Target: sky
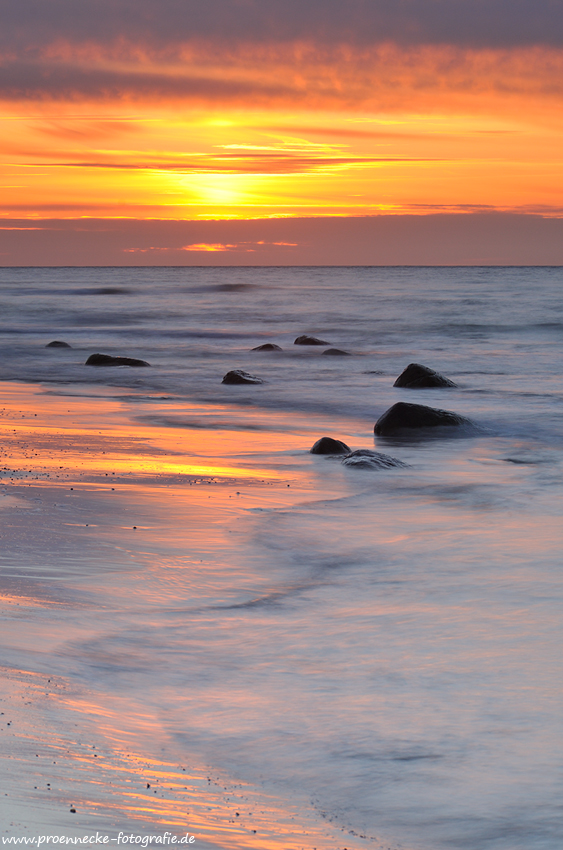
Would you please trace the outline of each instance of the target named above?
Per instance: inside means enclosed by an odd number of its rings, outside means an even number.
[[[316,264],[326,256],[326,264],[435,264],[563,264],[563,2],[553,0],[206,0],[0,0],[0,265],[90,265],[93,251],[99,265]]]

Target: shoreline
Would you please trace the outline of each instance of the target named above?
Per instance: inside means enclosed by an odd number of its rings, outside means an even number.
[[[524,836],[534,848],[557,848],[562,825],[557,793],[560,731],[561,445],[558,277],[538,273],[334,272],[312,277],[269,270],[251,287],[224,288],[250,280],[200,272],[130,278],[127,294],[93,288],[126,284],[117,272],[52,277],[35,271],[5,293],[9,323],[4,336],[4,400],[0,404],[0,549],[6,665],[8,708],[15,713],[0,730],[8,746],[3,783],[20,789],[19,801],[0,792],[0,809],[21,826],[39,821],[56,788],[62,795],[47,815],[61,824],[114,823],[116,832],[137,821],[144,836],[179,816],[199,839],[226,849],[246,844],[261,848],[436,850],[503,842]],[[447,409],[484,426],[478,434],[393,441],[374,436],[374,422],[399,399]],[[309,451],[318,438],[331,435],[356,450],[381,448],[409,467],[363,470]],[[459,388],[411,390],[392,387],[407,363],[417,361],[455,380]],[[95,370],[83,364],[91,350],[147,358],[152,370]],[[340,360],[288,348],[305,330],[354,355]],[[223,386],[220,377],[237,366],[264,378],[262,387]],[[282,346],[287,354],[256,356],[250,349],[266,339]],[[43,349],[44,341],[65,338],[74,349],[59,352]],[[44,773],[34,778],[45,747]]]
[[[162,586],[163,573],[151,576],[150,562],[171,556],[189,539],[193,592],[199,592],[198,605],[215,599],[220,580],[213,559],[239,520],[251,510],[286,506],[313,494],[307,475],[297,470],[290,454],[265,467],[262,460],[280,437],[274,432],[235,432],[241,457],[238,462],[216,451],[230,442],[220,431],[189,431],[196,444],[191,463],[179,452],[177,431],[144,424],[131,437],[127,406],[96,388],[95,399],[28,384],[4,383],[0,419],[4,459],[0,492],[0,516],[3,521],[1,612],[8,629],[2,673],[2,786],[2,837],[58,833],[76,837],[92,830],[110,835],[119,832],[193,834],[197,845],[209,848],[342,848],[342,828],[329,826],[313,807],[306,810],[297,798],[284,809],[272,794],[200,763],[180,764],[157,716],[138,693],[93,691],[73,648],[95,643],[98,629],[109,629],[122,618],[121,603],[131,581],[131,602],[148,621],[159,607],[179,607],[175,584]],[[239,570],[236,583],[222,593],[226,605],[238,605],[262,592],[255,575],[244,576]],[[88,664],[128,666],[139,662],[124,658],[89,657]],[[347,833],[346,847],[364,847],[366,842]],[[254,467],[247,453],[254,441],[260,464]],[[308,437],[283,436],[293,447]],[[206,438],[208,457],[203,456],[201,435]],[[142,585],[137,580],[146,567]]]

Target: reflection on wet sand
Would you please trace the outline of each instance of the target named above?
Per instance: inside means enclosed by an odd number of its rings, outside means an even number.
[[[161,733],[157,718],[130,703],[109,705],[88,702],[78,695],[72,685],[61,677],[10,668],[0,668],[4,687],[2,704],[4,709],[4,743],[0,760],[3,775],[11,775],[9,801],[12,822],[3,824],[3,833],[19,835],[23,825],[38,832],[80,837],[93,831],[116,836],[119,829],[129,834],[164,836],[166,829],[178,838],[193,834],[197,846],[215,850],[245,848],[256,850],[300,850],[319,847],[335,850],[343,846],[341,834],[318,824],[316,812],[304,819],[300,804],[281,810],[275,798],[216,770],[195,764],[180,764],[169,752],[161,757],[150,754],[152,739]],[[353,837],[349,835],[348,846],[355,847]]]
[[[28,389],[9,385],[3,395],[4,406],[0,411],[0,430],[2,434],[4,461],[10,460],[12,467],[3,467],[3,477],[69,480],[95,476],[183,476],[219,480],[231,479],[278,480],[284,477],[284,473],[250,464],[250,455],[279,451],[280,443],[285,450],[304,448],[302,439],[285,433],[281,443],[279,433],[259,430],[237,430],[235,439],[229,431],[193,429],[186,430],[184,435],[174,428],[148,424],[135,424],[133,437],[125,415],[125,403],[99,395],[94,399],[43,394],[39,398],[30,396]],[[205,412],[203,404],[198,412]],[[136,402],[137,411],[142,402]]]
[[[296,415],[293,431],[278,415],[136,397],[134,402],[98,388],[92,397],[55,395],[7,385],[0,417],[5,455],[0,501],[2,615],[8,624],[3,657],[6,687],[3,767],[12,789],[0,805],[8,805],[13,829],[124,829],[145,834],[166,828],[197,833],[198,844],[212,848],[335,849],[488,847],[507,821],[551,850],[558,817],[556,731],[560,726],[560,515],[553,496],[560,477],[556,466],[506,464],[501,458],[519,456],[511,439],[402,448],[408,468],[362,473],[309,453],[316,418]],[[353,446],[353,425],[336,432]]]
[[[281,808],[274,795],[199,762],[179,764],[153,706],[143,706],[142,694],[131,692],[129,698],[107,689],[107,677],[145,667],[139,647],[105,650],[97,636],[123,627],[124,603],[150,635],[152,616],[177,615],[211,603],[235,607],[266,592],[270,582],[233,561],[226,587],[224,561],[237,518],[252,511],[288,506],[311,490],[311,483],[295,463],[291,453],[306,450],[311,439],[304,424],[304,435],[275,431],[274,424],[252,427],[247,411],[244,425],[231,433],[215,427],[170,427],[171,411],[164,426],[142,413],[143,401],[135,400],[135,415],[146,420],[130,433],[127,402],[97,393],[94,399],[41,392],[32,386],[4,385],[0,424],[2,451],[0,506],[4,520],[1,613],[11,626],[2,673],[4,726],[1,770],[10,783],[5,834],[57,831],[72,837],[93,829],[113,835],[119,831],[196,836],[197,845],[219,850],[226,848],[341,849],[342,830],[329,826],[313,805],[307,813],[298,797]],[[228,418],[229,411],[199,408],[198,422]],[[83,673],[98,669],[106,682],[100,691]],[[269,466],[255,459],[268,456]]]

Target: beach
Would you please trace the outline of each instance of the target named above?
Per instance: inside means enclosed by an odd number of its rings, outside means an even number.
[[[188,825],[203,846],[262,846],[265,835],[274,846],[285,837],[272,832],[274,819],[290,820],[289,812],[272,812],[272,800],[253,798],[253,790],[201,764],[194,770],[178,763],[172,746],[162,747],[162,728],[139,693],[132,704],[129,699],[97,703],[96,694],[63,676],[58,653],[72,657],[72,644],[95,641],[100,630],[118,628],[122,596],[136,596],[134,613],[150,642],[151,610],[166,608],[165,615],[182,614],[176,594],[179,567],[170,562],[148,587],[135,588],[134,571],[158,558],[172,559],[189,534],[191,569],[206,575],[201,584],[213,583],[214,559],[228,532],[213,531],[213,525],[233,524],[247,509],[248,499],[262,508],[287,504],[299,497],[286,493],[287,483],[281,474],[231,466],[228,459],[218,462],[217,445],[207,461],[199,455],[187,466],[171,435],[148,426],[133,440],[121,405],[91,389],[90,397],[66,395],[29,385],[3,385],[3,444],[15,468],[4,470],[3,517],[3,560],[26,562],[21,574],[6,575],[2,606],[10,631],[7,662],[33,656],[27,665],[7,664],[4,669],[5,766],[4,787],[9,789],[7,835],[58,832],[80,835],[86,830],[109,831],[121,825],[131,832],[178,830]],[[89,660],[94,666],[126,669],[135,657],[104,657],[103,651]],[[235,606],[241,594],[259,592],[257,585],[239,574],[240,585],[231,591]],[[246,826],[236,829],[236,808],[249,808],[264,810],[242,815]],[[92,427],[91,397],[104,426]],[[216,600],[215,594],[203,588],[203,601]],[[295,491],[304,496],[294,475],[289,475]],[[84,613],[95,611],[95,624]],[[35,671],[38,655],[43,671]],[[237,432],[239,443],[248,435]],[[154,748],[145,747],[154,738]]]
[[[208,848],[392,848],[396,850],[559,850],[562,827],[559,799],[561,728],[561,471],[563,436],[560,414],[561,270],[544,269],[2,269],[1,354],[0,589],[3,621],[1,838],[44,835],[175,836]],[[398,400],[454,411],[473,425],[450,434],[375,437],[373,424]],[[340,458],[310,454],[311,446],[324,435],[396,458],[403,465],[381,469],[348,468]],[[409,362],[421,362],[449,376],[457,387],[409,390],[392,386]],[[90,367],[84,362],[93,353],[143,358],[151,367]],[[265,383],[231,386],[220,383],[229,369],[243,369]],[[295,346],[300,333],[327,340],[324,346]],[[65,340],[71,348],[46,349],[51,340]],[[267,341],[282,352],[251,351]],[[323,356],[332,345],[349,356]]]

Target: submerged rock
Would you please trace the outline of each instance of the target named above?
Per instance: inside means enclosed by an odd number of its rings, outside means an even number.
[[[98,295],[128,294],[129,294],[130,290],[120,287],[100,287],[102,288],[93,289],[87,294]]]
[[[390,456],[373,450],[365,449],[362,449],[352,452],[342,459],[342,463],[349,467],[371,469],[382,469],[406,467],[409,465],[400,460]]]
[[[311,346],[316,345],[325,345],[329,344],[328,342],[311,336],[306,335],[302,335],[295,339],[294,342],[295,345],[307,345]]]
[[[222,378],[222,383],[227,384],[261,384],[265,382],[262,379],[252,375],[242,370],[231,370]]]
[[[73,347],[69,344],[63,341],[56,340],[49,343],[44,347],[49,348],[69,348]]]
[[[393,386],[403,388],[420,388],[443,387],[454,387],[458,386],[454,382],[432,369],[423,365],[415,363],[410,363],[396,380]]]
[[[337,356],[350,356],[349,352],[336,348],[330,348],[322,352],[322,355]]]
[[[310,453],[328,455],[345,454],[350,452],[350,448],[342,441],[329,437],[325,436],[317,440],[310,450]]]
[[[251,351],[282,351],[282,348],[276,344],[270,343],[266,343],[251,349]]]
[[[406,429],[420,429],[444,426],[450,427],[471,424],[470,420],[456,413],[422,405],[399,402],[387,410],[377,421],[374,427],[375,435],[389,436]]]
[[[104,367],[107,366],[119,366],[142,367],[147,367],[151,365],[144,360],[133,358],[107,355],[98,353],[95,353],[88,358],[85,365],[98,366]]]
[[[223,292],[233,292],[242,291],[254,288],[256,284],[245,283],[242,282],[238,283],[230,283],[218,284],[210,288],[216,291]]]

